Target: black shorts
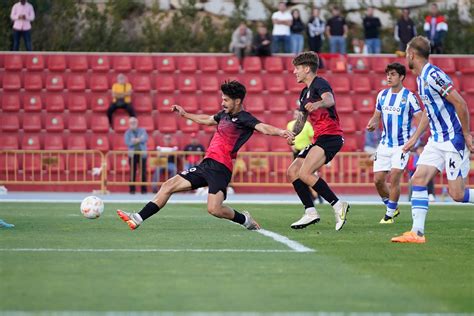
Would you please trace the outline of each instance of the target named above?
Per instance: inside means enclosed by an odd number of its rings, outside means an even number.
[[[230,182],[232,177],[232,173],[225,165],[210,158],[206,158],[197,166],[191,168],[180,173],[179,175],[190,182],[192,186],[192,189],[209,186],[209,193],[214,194],[218,193],[221,190],[224,194],[224,199],[226,199],[227,188]]]
[[[314,144],[309,145],[305,148],[298,154],[298,158],[305,158],[308,154],[312,147],[316,146],[320,147],[324,150],[326,158],[325,164],[331,161],[334,157],[341,149],[344,143],[343,137],[339,135],[323,135],[317,138]]]

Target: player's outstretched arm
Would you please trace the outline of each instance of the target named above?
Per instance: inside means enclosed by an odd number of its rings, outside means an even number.
[[[293,140],[295,135],[292,131],[281,129],[268,124],[262,123],[260,123],[255,126],[255,130],[256,130],[266,135],[278,136],[283,137],[290,140]]]
[[[461,123],[463,133],[468,149],[472,152],[474,152],[474,148],[473,139],[470,131],[469,114],[466,102],[462,97],[457,91],[453,89],[446,97],[447,101],[453,104],[455,108]]]
[[[419,113],[415,114],[415,119],[420,122],[419,123],[415,132],[405,144],[402,149],[405,153],[410,151],[416,143],[424,131],[425,131],[429,124],[429,119],[427,114],[427,110],[425,109],[424,111]]]
[[[199,124],[208,125],[217,125],[217,122],[215,121],[213,116],[211,116],[204,114],[196,114],[188,113],[179,105],[173,105],[172,107],[172,111],[177,112],[180,116],[193,121]]]

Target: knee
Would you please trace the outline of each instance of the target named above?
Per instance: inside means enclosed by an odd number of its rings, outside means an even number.
[[[382,177],[375,177],[374,179],[374,183],[376,187],[380,187],[384,185],[385,181],[386,180]]]
[[[171,180],[166,180],[168,181],[164,182],[160,189],[161,192],[165,194],[172,194],[173,192],[173,187],[170,181]]]
[[[298,174],[296,168],[292,168],[290,167],[287,171],[287,177],[290,182],[291,182],[295,181],[298,177]]]
[[[451,196],[454,201],[459,202],[463,202],[464,198],[464,191],[462,190],[457,190],[459,189],[453,190],[454,189],[449,189],[449,195]]]
[[[221,214],[221,208],[219,206],[213,205],[208,205],[207,210],[209,214],[214,216],[217,217],[222,217]]]
[[[304,172],[299,172],[298,174],[298,178],[306,184],[310,186],[314,185],[314,177],[318,177],[312,174],[302,173]]]

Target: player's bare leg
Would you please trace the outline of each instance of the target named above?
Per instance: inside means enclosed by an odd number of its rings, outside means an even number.
[[[385,186],[389,193],[389,197],[386,206],[386,212],[384,216],[380,221],[381,224],[389,224],[394,223],[394,218],[400,214],[398,207],[398,203],[400,195],[400,181],[403,174],[403,169],[398,169],[392,168],[390,172],[390,189],[384,181]],[[377,188],[382,187],[380,183],[377,183]],[[385,181],[386,179],[386,172],[382,172],[385,174]],[[376,173],[382,173],[381,171]]]
[[[130,229],[134,230],[140,226],[143,221],[155,214],[162,208],[163,208],[173,193],[179,192],[188,191],[192,189],[191,183],[187,180],[178,175],[176,175],[165,182],[161,187],[159,191],[149,203],[144,206],[142,210],[138,213],[130,213],[117,210],[118,216],[129,225]]]
[[[248,229],[253,230],[260,229],[259,224],[251,217],[249,213],[245,211],[241,213],[227,206],[223,205],[224,199],[224,195],[222,191],[220,191],[215,194],[209,193],[208,198],[208,203],[207,205],[208,213],[216,217],[220,218],[224,218],[233,221],[242,225]]]
[[[386,171],[379,171],[374,173],[374,182],[376,189],[378,193],[385,205],[387,205],[389,200],[390,191],[387,182],[386,183],[387,179],[388,172]]]

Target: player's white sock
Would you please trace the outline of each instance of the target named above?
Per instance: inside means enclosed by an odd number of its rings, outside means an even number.
[[[396,210],[398,206],[398,203],[393,201],[389,201],[387,204],[386,215],[389,217],[393,217]]]
[[[341,201],[339,200],[333,205],[333,209],[336,211],[339,211],[343,206]]]
[[[465,191],[463,202],[464,203],[474,203],[474,189],[470,189],[466,188]]]
[[[412,202],[412,212],[413,222],[412,231],[418,233],[424,234],[424,229],[426,216],[428,211],[428,192],[426,186],[413,186]]]
[[[382,200],[385,205],[387,205],[389,202],[389,198],[383,197]]]
[[[316,211],[315,207],[308,207],[310,208],[306,208],[305,211],[306,214],[315,214],[316,212]]]

